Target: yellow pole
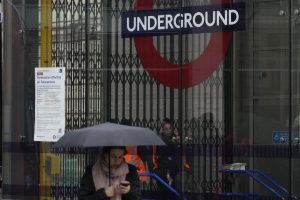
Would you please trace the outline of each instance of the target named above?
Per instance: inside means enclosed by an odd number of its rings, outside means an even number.
[[[40,51],[41,61],[40,66],[43,67],[51,67],[52,65],[52,58],[51,54],[52,50],[52,4],[51,0],[41,0],[41,13],[40,11],[41,27],[40,26],[41,35],[40,33],[41,39]]]
[[[40,42],[41,40],[40,47],[40,67],[52,67],[52,58],[51,54],[52,50],[52,4],[51,0],[41,0],[40,3],[41,8],[40,15]],[[40,142],[40,152],[39,156],[40,160],[39,166],[40,172],[40,200],[50,200],[51,173],[49,167],[51,167],[51,157],[50,144],[45,142]]]

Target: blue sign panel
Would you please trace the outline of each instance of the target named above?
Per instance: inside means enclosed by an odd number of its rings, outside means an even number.
[[[289,142],[289,132],[287,131],[273,131],[272,134],[272,144],[285,144]]]
[[[185,7],[174,9],[162,9],[139,11],[132,11],[122,12],[122,37],[149,36],[161,35],[180,34],[178,33],[186,34],[212,32],[223,32],[243,30],[245,29],[245,2],[236,3],[216,5],[212,5],[189,7]]]

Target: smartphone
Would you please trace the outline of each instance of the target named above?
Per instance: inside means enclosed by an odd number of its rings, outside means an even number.
[[[128,182],[121,182],[120,185],[125,186],[129,186],[131,184]]]

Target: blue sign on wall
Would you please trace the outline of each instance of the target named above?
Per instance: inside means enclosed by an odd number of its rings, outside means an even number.
[[[185,7],[173,9],[162,9],[139,11],[132,11],[122,12],[122,37],[149,36],[161,35],[180,34],[178,33],[186,34],[212,32],[224,32],[241,30],[245,30],[245,2],[236,3],[216,5],[212,5],[189,7]]]
[[[273,131],[272,134],[272,144],[285,144],[289,142],[289,132],[287,131]]]

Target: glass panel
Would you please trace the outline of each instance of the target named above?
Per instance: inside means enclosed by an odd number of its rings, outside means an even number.
[[[38,7],[36,1],[25,2],[25,1],[12,1],[7,2],[1,1],[1,13],[4,21],[0,23],[2,27],[1,43],[3,50],[3,61],[1,65],[2,69],[2,80],[1,84],[3,121],[2,126],[2,147],[1,152],[3,164],[2,168],[1,181],[2,186],[1,197],[10,199],[15,198],[24,198],[24,196],[29,196],[36,200],[38,196],[38,189],[39,173],[37,169],[39,164],[37,151],[38,149],[38,144],[33,142],[34,112],[34,78],[33,73],[34,69],[38,64],[38,48],[39,44],[38,29]]]
[[[300,42],[299,38],[300,30],[300,1],[292,1],[292,21],[291,23],[292,27],[292,31],[291,35],[292,37],[292,48],[293,46],[292,53],[292,101],[291,126],[292,132],[291,136],[292,136],[291,140],[292,144],[292,172],[291,176],[292,184],[291,182],[292,188],[292,195],[300,197],[300,192],[297,186],[300,184],[300,139],[299,141],[300,135],[300,78]]]
[[[157,36],[149,37],[125,38],[121,37],[121,13],[125,11],[133,11],[135,6],[139,10],[144,10],[174,8],[180,8],[180,1],[130,1],[113,0],[109,2],[107,6],[108,14],[105,24],[108,34],[104,40],[108,48],[104,48],[108,57],[105,57],[108,68],[106,74],[107,94],[106,98],[107,106],[107,119],[122,123],[126,121],[134,126],[139,126],[148,127],[155,130],[168,143],[168,147],[155,147],[156,152],[155,157],[159,167],[154,169],[152,161],[152,147],[138,148],[138,155],[141,156],[148,172],[156,172],[165,182],[171,184],[178,192],[181,185],[179,180],[180,178],[181,158],[179,154],[180,150],[178,142],[175,138],[177,133],[182,139],[181,122],[181,118],[179,110],[180,104],[179,100],[181,94],[178,88],[173,85],[178,86],[179,74],[172,71],[173,70],[178,71],[180,61],[180,39],[178,35]],[[143,192],[147,195],[143,198],[156,198],[173,199],[174,195],[158,181],[152,179],[142,184]],[[171,137],[166,138],[164,118],[169,118],[172,125]]]
[[[300,0],[234,0],[246,3],[246,30],[232,33],[210,33],[178,34],[162,36],[127,38],[121,36],[122,11],[164,9],[181,9],[187,7],[211,5],[221,0],[52,0],[52,42],[52,66],[66,67],[66,131],[89,126],[106,121],[110,121],[151,128],[161,136],[166,132],[164,118],[169,118],[173,127],[173,134],[168,141],[171,145],[163,160],[161,155],[164,149],[159,149],[153,157],[154,147],[138,148],[138,152],[148,172],[158,173],[160,177],[189,199],[202,199],[202,195],[206,193],[208,199],[222,199],[224,191],[238,199],[243,192],[247,195],[256,194],[273,198],[276,195],[244,174],[229,174],[218,171],[223,165],[234,163],[246,163],[246,169],[260,169],[285,188],[292,189],[293,195],[300,196],[299,188],[300,182],[300,51]],[[3,196],[9,198],[23,195],[37,199],[44,191],[38,191],[40,170],[35,170],[39,163],[38,158],[40,154],[38,144],[33,142],[34,110],[34,81],[33,72],[44,52],[40,52],[41,39],[39,11],[41,12],[39,1],[15,0],[17,1],[2,1],[5,16],[3,25],[3,67],[2,72],[3,106],[3,160]],[[77,199],[79,180],[86,166],[95,162],[95,152],[90,152],[83,149],[69,149],[69,152],[57,154],[48,153],[44,169],[51,183],[51,199]],[[148,179],[142,186],[144,198],[165,197],[165,200],[174,199],[170,192],[159,183]],[[206,62],[194,62],[207,48],[217,35],[220,40]],[[206,64],[214,61],[216,55],[222,55],[220,60],[209,73],[205,74]],[[289,32],[289,5],[292,1],[292,33]],[[159,164],[165,169],[155,169],[153,161],[154,157],[161,159]],[[173,159],[171,169],[165,168],[163,161]],[[292,35],[292,63],[290,59],[289,39]],[[191,68],[195,69],[190,74],[185,71]],[[199,81],[194,81],[204,74],[204,78]],[[292,141],[289,145],[289,134]]]
[[[233,94],[234,98],[233,131],[232,135],[234,162],[247,162],[247,169],[261,170],[274,180],[284,187],[288,189],[290,185],[290,172],[288,136],[289,134],[289,96],[290,92],[289,83],[289,42],[288,9],[288,1],[275,0],[265,1],[254,0],[252,1],[247,1],[247,27],[245,32],[238,32],[234,35],[237,41],[234,45],[233,54],[238,56],[234,57],[234,89]],[[254,193],[260,196],[271,197],[277,196],[265,187],[249,178],[239,175],[236,180],[232,185],[232,190],[236,192]]]
[[[192,199],[202,199],[201,194],[207,194],[209,199],[213,199],[218,198],[218,194],[222,189],[222,174],[217,170],[221,168],[222,162],[222,142],[224,135],[224,77],[223,73],[225,56],[220,56],[221,60],[211,65],[210,60],[218,59],[218,55],[225,55],[228,49],[230,39],[229,34],[215,33],[196,33],[194,34],[183,34],[181,50],[182,54],[182,67],[183,71],[182,76],[184,89],[182,95],[183,100],[182,105],[183,133],[183,137],[190,139],[183,144],[187,153],[191,154],[190,158],[191,170],[185,170],[189,176],[185,177],[183,184],[184,186],[184,195]],[[213,5],[212,1],[200,0],[183,0],[184,6],[192,6],[190,7]],[[214,43],[218,37],[217,48],[211,48],[209,53],[207,49],[214,39]],[[210,54],[209,61],[204,59],[199,59],[205,54]],[[223,42],[227,44],[224,47]],[[200,80],[197,78],[204,77]]]

